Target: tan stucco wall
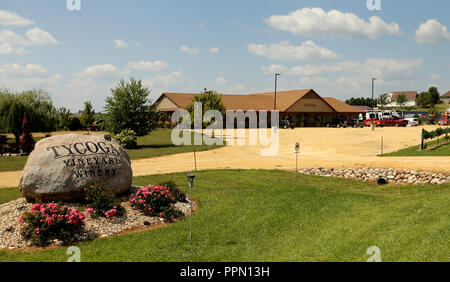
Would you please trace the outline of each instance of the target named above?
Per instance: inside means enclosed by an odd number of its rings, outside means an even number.
[[[159,103],[157,105],[157,109],[163,108],[164,109],[172,109],[177,110],[178,108],[178,106],[176,105],[166,97],[163,97]]]
[[[329,113],[333,112],[333,109],[331,108],[321,99],[317,95],[313,94],[307,94],[301,99],[296,103],[289,108],[287,112],[297,112],[318,113]]]

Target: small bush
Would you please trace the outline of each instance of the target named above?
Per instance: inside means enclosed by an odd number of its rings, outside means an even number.
[[[116,141],[123,147],[126,149],[132,149],[137,147],[137,138],[136,134],[133,130],[129,129],[125,129],[115,136]]]
[[[147,187],[143,187],[136,192],[136,194],[132,194],[129,201],[132,208],[140,210],[144,215],[151,216],[155,216],[162,217],[166,219],[170,219],[177,216],[177,215],[172,205],[177,202],[174,194],[171,193],[170,188],[163,186],[156,186],[148,185]]]
[[[186,199],[186,195],[180,190],[178,188],[177,184],[172,180],[161,180],[155,185],[158,186],[164,186],[169,188],[170,192],[170,194],[174,195],[176,200],[180,202],[187,202]]]
[[[5,135],[0,135],[0,145],[6,144],[7,142],[7,136]]]
[[[169,121],[165,121],[164,123],[164,127],[167,128],[171,128],[171,124],[173,124]]]
[[[69,128],[72,131],[78,131],[82,129],[82,125],[80,119],[77,117],[72,117],[70,121]]]
[[[83,187],[85,201],[87,204],[87,211],[92,217],[96,217],[100,216],[105,217],[122,216],[124,213],[124,209],[121,205],[119,200],[115,196],[112,192],[110,188],[103,182],[89,182]]]
[[[75,234],[80,234],[84,229],[84,223],[85,215],[77,210],[56,204],[53,202],[45,205],[43,204],[36,204],[31,207],[30,211],[26,212],[19,217],[19,221],[22,226],[21,234],[25,240],[29,240],[33,245],[44,246],[51,244],[53,239],[57,239],[67,243],[71,241]]]
[[[163,128],[164,126],[164,122],[162,121],[157,121],[157,127],[159,128]]]

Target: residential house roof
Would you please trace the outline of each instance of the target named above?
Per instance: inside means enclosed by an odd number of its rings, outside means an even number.
[[[391,100],[393,101],[397,100],[398,96],[402,95],[403,94],[406,98],[408,100],[416,100],[418,94],[417,91],[402,91],[398,92],[392,92],[392,96]]]

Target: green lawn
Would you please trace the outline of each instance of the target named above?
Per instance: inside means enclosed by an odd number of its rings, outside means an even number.
[[[441,139],[440,143],[441,145],[434,148],[433,149],[425,150],[420,151],[420,145],[410,147],[396,151],[391,153],[383,154],[383,156],[450,156],[450,145],[447,140]],[[432,141],[434,142],[428,142],[428,146],[432,146],[437,145],[437,141]]]
[[[165,155],[175,154],[189,152],[193,151],[193,145],[186,145],[176,146],[172,144],[171,137],[171,129],[159,129],[146,136],[142,137],[138,137],[138,143],[139,149],[127,150],[128,153],[131,159],[138,159],[147,158]],[[0,156],[0,171],[7,171],[22,170],[25,165],[27,158],[26,156],[18,157],[12,157]],[[194,148],[198,151],[203,151],[218,148],[222,146],[216,145],[211,146],[201,145]],[[194,134],[191,133],[191,140],[194,140]],[[13,142],[11,138],[7,142]],[[210,140],[210,137],[204,137]]]
[[[80,243],[81,261],[346,261],[365,262],[370,257],[365,253],[370,246],[380,247],[382,261],[450,261],[450,204],[450,185],[433,186],[429,185],[413,186],[379,186],[358,181],[309,176],[280,171],[243,170],[198,171],[193,196],[198,200],[200,207],[193,217],[193,246],[189,248],[189,222],[187,218],[163,228]],[[43,251],[29,252],[0,252],[0,261],[67,261],[66,248],[57,248]],[[145,185],[165,176],[134,177],[134,185]],[[180,173],[167,175],[183,188],[187,186],[186,175]],[[11,189],[0,190],[1,201],[17,198],[17,192]]]

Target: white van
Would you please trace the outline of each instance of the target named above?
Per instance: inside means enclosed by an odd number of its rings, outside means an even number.
[[[408,121],[408,126],[418,126],[419,124],[419,120],[416,118],[406,118],[404,119]]]

